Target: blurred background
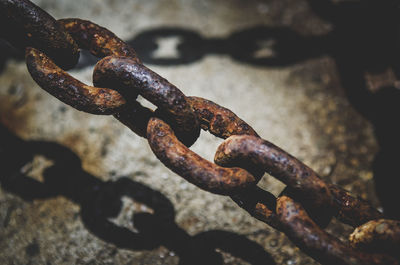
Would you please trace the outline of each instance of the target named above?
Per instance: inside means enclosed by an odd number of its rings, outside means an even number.
[[[133,46],[146,65],[177,86],[187,95],[204,97],[232,110],[251,125],[260,135],[297,157],[315,170],[324,179],[338,184],[370,202],[392,218],[399,218],[399,193],[394,182],[399,175],[398,170],[400,97],[399,68],[399,12],[397,0],[334,1],[322,0],[190,0],[136,1],[102,0],[91,1],[49,0],[34,0],[36,4],[58,19],[72,17],[90,20],[110,30]],[[147,143],[111,117],[96,116],[77,111],[54,98],[37,86],[28,73],[21,53],[0,41],[0,264],[313,264],[318,264],[298,250],[285,236],[251,217],[228,198],[202,191],[165,168],[152,153]],[[201,136],[191,149],[212,161],[216,148],[222,141],[203,131]],[[90,85],[95,58],[83,51],[79,64],[69,74]],[[266,174],[259,185],[277,196],[284,189],[283,184]],[[327,230],[345,240],[352,229],[333,220]]]

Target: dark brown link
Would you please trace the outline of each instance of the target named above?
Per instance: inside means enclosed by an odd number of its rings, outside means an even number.
[[[200,122],[200,125],[203,130],[208,130],[211,134],[224,139],[232,135],[252,135],[258,137],[258,135],[254,129],[230,110],[219,105],[209,100],[198,97],[186,97],[194,110],[197,118]],[[274,228],[279,229],[279,222],[276,217],[275,211],[276,199],[274,195],[255,186],[244,191],[231,196],[231,199],[252,216]],[[246,161],[238,161],[234,163],[240,168],[243,168],[252,173],[253,176],[258,180],[263,176],[264,170],[253,165],[249,165]]]
[[[353,249],[327,233],[318,226],[307,214],[300,204],[294,201],[290,198],[286,196],[278,197],[276,210],[279,220],[281,221],[283,230],[288,237],[307,254],[323,264],[342,265],[340,264],[353,265],[370,265],[374,264],[389,265],[399,264],[400,263],[393,258],[385,255],[377,254],[363,253]]]
[[[333,184],[329,184],[329,188],[333,197],[333,204],[335,208],[336,212],[336,217],[342,222],[350,225],[356,227],[361,225],[371,220],[379,219],[384,217],[384,215],[371,206],[368,202],[360,198],[355,198],[347,191],[338,186]]]
[[[133,48],[120,39],[113,33],[107,29],[96,24],[90,21],[80,19],[76,18],[70,18],[66,19],[61,19],[57,21],[64,26],[64,27],[78,44],[80,48],[88,50],[95,56],[101,58],[112,55],[117,56],[124,56],[133,58],[139,62],[136,53]]]
[[[253,128],[231,111],[209,100],[198,97],[188,97],[188,100],[192,106],[203,130],[208,130],[214,135],[221,138],[226,138],[233,135],[251,135],[257,137],[259,137]],[[279,222],[276,217],[275,211],[276,199],[273,195],[257,187],[255,187],[230,197],[240,206],[252,216],[279,230]],[[264,175],[264,169],[245,159],[244,160],[238,159],[231,159],[229,165],[230,166],[236,166],[245,169],[250,172],[259,180]],[[328,217],[322,220],[322,218],[318,218],[319,222],[321,219],[325,226],[330,219],[328,214]],[[319,208],[313,211],[317,214],[322,214]],[[330,212],[329,208],[323,207],[328,210],[321,211],[324,212]]]
[[[236,168],[224,168],[216,165],[200,157],[189,149],[176,138],[171,128],[164,122],[157,118],[151,118],[148,124],[147,137],[151,149],[161,162],[173,171],[195,185],[205,190],[213,193],[225,195],[229,194],[233,194],[239,191],[255,185],[256,179],[244,169]]]
[[[215,163],[222,166],[231,166],[239,161],[247,161],[254,165],[262,166],[264,170],[289,186],[294,192],[297,198],[302,201],[317,209],[330,207],[332,203],[332,198],[328,187],[317,175],[314,171],[295,158],[273,144],[258,137],[252,136],[243,135],[239,136],[232,136],[223,142],[219,147],[215,156]]]
[[[78,47],[71,37],[64,29],[62,25],[58,24],[56,20],[46,12],[28,0],[0,0],[0,34],[5,36],[13,45],[23,50],[27,47],[34,47],[44,52],[58,64],[62,69],[69,69],[76,65],[79,57],[79,51]]]
[[[138,93],[156,105],[160,107],[159,114],[166,110],[172,117],[164,117],[170,120],[179,138],[184,143],[189,146],[195,142],[198,137],[200,132],[197,120],[195,120],[193,112],[190,107],[186,102],[184,94],[181,91],[161,77],[142,65],[135,52],[132,48],[109,30],[89,21],[74,18],[58,20],[73,37],[80,47],[88,50],[94,55],[101,58],[107,56],[111,56],[99,62],[95,68],[93,77],[95,86],[102,87],[107,87],[118,89],[133,106],[116,115],[117,118],[135,132],[142,136],[147,123],[145,121],[151,114],[148,109],[138,108],[138,104],[135,100]],[[142,80],[148,78],[150,84],[146,86],[135,84],[137,80]],[[114,67],[109,61],[121,63],[117,66],[125,65],[127,67]],[[132,72],[131,64],[138,66]],[[120,78],[125,76],[125,81]],[[144,118],[136,115],[144,115]],[[132,78],[127,81],[126,78]]]
[[[272,194],[256,186],[234,195],[230,198],[240,207],[247,211],[250,215],[259,220],[267,224],[276,229],[281,230],[279,221],[275,212],[276,206],[276,197]]]
[[[127,56],[140,63],[140,61],[132,47],[119,38],[113,33],[107,29],[89,21],[76,18],[59,19],[58,22],[64,26],[64,27],[78,44],[80,48],[88,50],[95,56],[101,58],[112,55],[113,56]],[[139,136],[146,138],[147,123],[150,117],[154,116],[154,112],[151,110],[142,106],[136,101],[137,93],[136,91],[129,91],[124,95],[129,99],[129,103],[119,112],[114,114],[115,119],[116,118]]]
[[[400,258],[400,221],[394,220],[380,219],[376,220],[370,221],[356,228],[354,232],[350,235],[349,239],[351,244],[354,248],[358,248],[367,251],[372,251],[390,253]]]
[[[155,113],[151,110],[147,108],[142,106],[139,102],[135,101],[129,103],[121,112],[114,114],[114,117],[122,123],[133,131],[133,132],[142,137],[147,138],[147,126],[150,118],[155,116]]]
[[[219,105],[209,100],[198,97],[188,97],[188,101],[194,110],[198,120],[200,121],[200,125],[203,130],[208,130],[211,134],[224,139],[233,135],[252,135],[258,137],[258,135],[254,129],[230,110]],[[280,224],[275,213],[276,199],[274,195],[255,186],[247,189],[243,192],[232,195],[231,198],[237,205],[247,211],[252,216],[276,229],[280,230]],[[258,180],[265,174],[263,169],[253,165],[249,165],[246,161],[235,161],[235,165],[248,171]]]
[[[228,137],[232,135],[252,135],[258,137],[258,135],[253,128],[235,114],[230,110],[219,105],[209,100],[198,97],[187,97],[188,101],[195,113],[197,120],[199,120],[201,128],[220,138],[226,139]],[[234,166],[246,169],[248,171],[259,180],[264,174],[264,170],[260,167],[247,163],[249,162],[244,160],[242,161],[235,161],[234,165],[229,165],[230,167]]]
[[[230,110],[219,105],[209,100],[198,97],[187,97],[189,103],[193,108],[203,130],[208,130],[211,134],[224,139],[232,135],[252,135],[258,137],[258,135],[254,129]],[[275,214],[276,198],[270,193],[256,186],[245,190],[245,191],[231,196],[232,200],[245,210],[252,216],[274,228],[279,229],[279,222]],[[258,168],[247,164],[242,161],[237,161],[236,165],[249,171],[258,180],[263,176],[264,172],[263,168]]]
[[[209,100],[203,98],[197,97],[188,97],[189,104],[191,105],[194,110],[198,120],[200,121],[200,125],[203,130],[208,130],[212,134],[218,137],[225,139],[232,135],[249,135],[258,136],[254,129],[230,110],[223,107]]]
[[[78,44],[80,48],[88,50],[95,56],[101,58],[108,56],[121,56],[128,57],[140,64],[140,61],[132,47],[119,38],[113,33],[107,29],[89,21],[76,18],[67,18],[58,20],[71,35]],[[131,89],[120,91],[129,102],[120,112],[114,114],[114,117],[140,136],[146,138],[147,124],[150,118],[156,114],[153,111],[144,107],[136,101],[136,99],[138,92]],[[105,86],[100,85],[95,81],[96,86],[103,87],[115,86],[115,84]]]
[[[111,89],[88,86],[77,80],[60,68],[48,57],[43,53],[33,48],[26,48],[26,61],[28,69],[32,77],[38,84],[41,87],[49,93],[65,103],[79,110],[94,114],[112,114],[121,110],[125,103],[125,101],[121,95],[116,91]]]
[[[155,105],[159,107],[160,113],[166,115],[166,119],[171,122],[175,132],[178,137],[185,145],[189,146],[196,141],[200,133],[200,127],[191,107],[188,103],[184,94],[176,87],[163,78],[132,58],[126,57],[118,57],[108,56],[99,61],[96,65],[94,70],[93,79],[96,86],[108,87],[118,89],[123,93],[133,89],[145,98]]]

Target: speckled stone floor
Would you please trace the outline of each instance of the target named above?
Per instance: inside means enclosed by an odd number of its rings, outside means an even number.
[[[229,198],[208,193],[188,183],[161,164],[152,153],[147,143],[111,117],[90,115],[73,109],[49,95],[35,84],[21,60],[9,59],[0,73],[0,123],[11,132],[2,136],[0,143],[15,145],[14,156],[23,157],[29,148],[35,155],[32,160],[20,165],[12,172],[17,180],[14,186],[3,183],[0,188],[0,264],[193,264],[200,258],[208,257],[209,264],[318,264],[298,249],[282,234],[254,219],[234,204]],[[280,66],[273,66],[236,59],[228,53],[209,50],[204,56],[186,64],[167,65],[149,61],[146,65],[180,88],[186,94],[207,98],[229,108],[255,128],[260,135],[291,153],[313,168],[324,178],[339,184],[379,206],[374,190],[371,164],[378,149],[371,124],[357,113],[347,99],[338,75],[334,58],[328,55],[308,56]],[[306,1],[282,0],[219,1],[201,0],[129,1],[107,0],[85,1],[55,0],[36,0],[35,3],[57,18],[76,17],[91,20],[111,30],[124,40],[134,40],[136,36],[154,29],[185,29],[200,35],[203,39],[235,42],[227,37],[237,32],[249,32],[256,28],[289,28],[303,36],[321,36],[333,29],[332,25],[321,19],[311,11]],[[191,149],[211,161],[220,140],[205,132]],[[160,47],[151,55],[160,58],[177,56],[176,45],[183,39],[168,37],[157,38]],[[259,185],[277,195],[285,186],[266,174]],[[271,56],[271,40],[261,41],[251,55],[259,58]],[[86,83],[91,83],[92,65],[69,71],[74,76]],[[351,229],[334,221],[327,229],[345,240]],[[162,236],[157,236],[156,229],[163,221],[169,230]],[[166,221],[152,218],[152,212],[165,211]],[[288,40],[295,51],[299,42]],[[249,44],[256,41],[248,37]]]

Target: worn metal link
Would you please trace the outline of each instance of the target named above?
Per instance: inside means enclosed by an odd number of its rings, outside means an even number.
[[[350,244],[355,248],[362,249],[368,251],[373,251],[377,252],[390,253],[396,257],[400,258],[400,221],[394,220],[379,219],[377,220],[373,220],[366,223],[355,229],[353,233],[349,236]]]
[[[261,168],[266,172],[275,177],[287,185],[284,194],[300,200],[310,215],[320,226],[326,226],[329,222],[333,213],[332,198],[328,185],[320,179],[314,171],[295,158],[278,147],[269,142],[258,137],[246,135],[231,136],[220,145],[215,155],[214,161],[221,166],[230,166],[247,165],[246,168]]]
[[[44,52],[56,62],[61,68],[68,69],[72,68],[78,61],[79,55],[78,47],[72,38],[54,18],[46,12],[28,0],[0,0],[0,37],[5,36],[6,40],[16,47],[23,49],[28,46],[36,48]]]
[[[278,147],[258,137],[243,135],[241,136],[231,136],[220,145],[214,159],[216,163],[222,166],[229,166],[234,165],[239,161],[248,161],[249,165],[261,166],[266,172],[275,177],[290,187],[294,191],[298,198],[302,198],[304,202],[311,204],[313,208],[329,207],[332,203],[332,198],[327,184],[320,179],[314,171]]]
[[[156,118],[151,118],[148,124],[147,137],[151,148],[160,161],[164,163],[170,169],[190,182],[203,189],[218,194],[233,194],[257,183],[255,177],[245,170],[238,168],[224,168],[216,165],[204,159],[186,147],[175,137],[173,132],[167,124],[161,120]]]
[[[133,90],[148,100],[159,108],[159,113],[165,118],[173,123],[174,130],[179,139],[185,144],[189,146],[193,144],[199,136],[200,130],[199,124],[187,99],[183,92],[163,78],[131,57],[124,57],[108,56],[99,61],[95,67],[93,75],[93,81],[95,85],[103,87],[109,87],[122,90]]]
[[[364,252],[352,248],[326,232],[316,225],[301,205],[290,198],[286,196],[281,196],[277,201],[277,207],[276,209],[279,220],[282,224],[283,228],[282,229],[285,234],[305,252],[323,264],[333,264],[331,265],[346,264],[368,265],[377,264],[397,264],[398,262],[395,258],[386,255]]]
[[[361,225],[371,220],[375,220],[377,219],[384,218],[384,215],[376,209],[372,207],[370,203],[366,201],[361,198],[357,198],[353,197],[350,193],[337,185],[333,184],[329,184],[329,188],[333,197],[333,206],[336,212],[335,216],[342,222],[351,226],[356,227]]]
[[[198,97],[188,97],[189,102],[195,112],[197,118],[200,122],[200,124],[203,130],[208,130],[212,134],[218,137],[225,139],[232,135],[242,135],[242,134],[258,136],[254,129],[231,111],[209,100]]]
[[[86,85],[71,76],[55,64],[54,64],[52,60],[42,52],[34,48],[27,47],[26,52],[26,61],[28,69],[33,79],[45,90],[63,102],[79,110],[94,114],[112,114],[117,112],[126,102],[124,98],[116,91],[111,89],[101,88]]]
[[[137,61],[140,62],[133,48],[120,39],[113,33],[107,29],[89,21],[76,18],[71,18],[67,19],[61,19],[57,21],[59,22],[72,37],[81,49],[85,49],[90,51],[94,56],[101,58],[111,55],[118,56],[127,56],[133,58]]]
[[[147,139],[152,150],[161,162],[176,173],[200,188],[216,194],[228,195],[242,208],[256,218],[283,232],[301,249],[316,260],[325,264],[398,264],[398,247],[395,252],[390,246],[399,244],[400,232],[398,221],[388,220],[367,202],[352,196],[346,191],[335,185],[326,183],[310,168],[278,147],[260,138],[253,128],[231,111],[211,101],[197,97],[188,97],[176,87],[141,63],[134,50],[110,31],[89,21],[78,19],[62,19],[57,21],[44,11],[27,0],[0,0],[0,15],[4,15],[0,29],[0,34],[15,45],[26,50],[26,62],[32,78],[45,90],[65,103],[79,110],[95,114],[111,114],[137,134]],[[94,86],[85,85],[71,76],[63,70],[74,66],[78,57],[78,47],[89,51],[101,59],[96,65],[93,74]],[[215,164],[202,158],[188,148],[199,136],[200,128],[226,140],[219,147],[215,156]],[[343,243],[323,230],[324,223],[317,221],[319,214],[329,221],[332,216],[355,227],[359,226],[350,237],[351,244]],[[258,187],[257,183],[266,172],[286,183],[287,189],[278,198]],[[139,94],[158,107],[155,111],[144,107],[135,100]]]

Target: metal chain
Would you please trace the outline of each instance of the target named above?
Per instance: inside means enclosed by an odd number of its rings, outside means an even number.
[[[310,168],[280,148],[260,138],[253,128],[229,110],[203,98],[185,96],[183,92],[153,71],[143,65],[132,48],[108,30],[89,21],[78,19],[66,19],[56,20],[28,0],[0,0],[0,35],[17,47],[25,49],[28,71],[39,86],[63,102],[79,110],[93,114],[112,115],[140,136],[146,138],[152,150],[159,160],[174,172],[200,188],[213,193],[230,196],[238,205],[256,218],[283,232],[302,250],[316,260],[324,264],[399,264],[400,221],[382,219],[384,215],[375,209],[370,204],[335,185],[326,183]],[[94,86],[89,86],[75,79],[63,70],[71,68],[75,65],[79,56],[79,48],[88,50],[101,59],[94,68],[93,79]],[[215,164],[202,158],[188,148],[199,136],[200,128],[226,140],[219,147],[215,156]],[[323,231],[332,216],[356,228],[349,239],[351,244],[345,243]],[[285,190],[278,198],[256,186],[265,171],[288,185]],[[139,94],[158,107],[155,111],[145,108],[135,100]]]

